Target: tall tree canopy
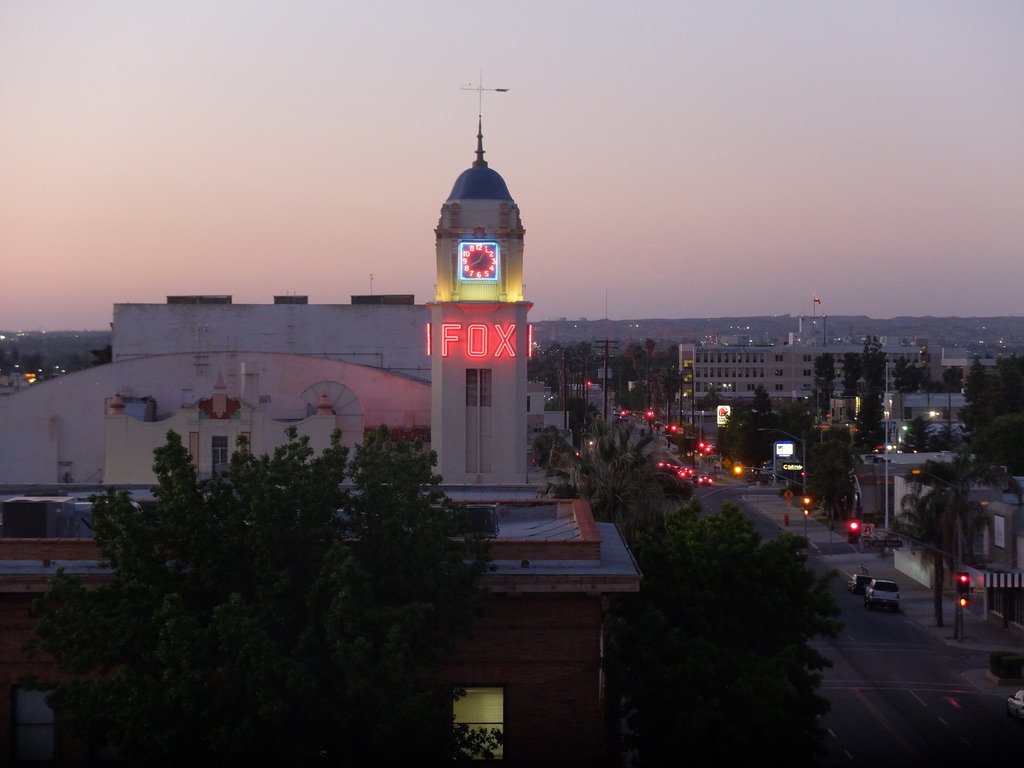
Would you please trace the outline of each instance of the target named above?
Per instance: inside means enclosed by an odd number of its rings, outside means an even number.
[[[546,479],[540,490],[540,495],[558,498],[583,498],[588,500],[596,520],[617,523],[628,539],[641,527],[655,524],[661,516],[665,502],[664,486],[660,478],[656,463],[659,457],[650,432],[641,433],[634,422],[621,420],[606,423],[602,420],[595,420],[586,434],[578,451],[565,444],[555,444],[549,460]]]
[[[933,595],[936,624],[943,627],[942,594],[947,567],[952,568],[957,561],[966,565],[973,565],[976,559],[971,545],[980,526],[984,526],[987,516],[979,502],[970,498],[971,489],[980,486],[992,488],[1010,487],[1009,479],[1003,471],[977,459],[962,449],[947,462],[928,460],[919,468],[913,469],[906,478],[911,481],[910,490],[899,502],[900,512],[895,519],[895,529],[922,541],[934,566]]]
[[[156,506],[140,508],[123,493],[111,492],[95,501],[93,513],[97,546],[112,572],[109,582],[87,590],[76,577],[61,573],[38,604],[37,646],[53,656],[68,676],[53,690],[53,705],[86,742],[117,745],[128,763],[150,766],[400,764],[450,764],[453,746],[452,692],[435,671],[454,637],[469,631],[481,596],[476,580],[487,564],[482,542],[467,556],[467,542],[456,540],[459,516],[454,505],[438,492],[432,457],[411,443],[395,442],[383,430],[369,435],[351,460],[337,439],[319,456],[295,433],[269,457],[236,451],[226,474],[210,481],[198,480],[187,450],[174,432],[156,453]]]
[[[828,702],[818,694],[822,671],[831,663],[807,642],[816,636],[836,636],[839,609],[827,586],[835,573],[819,577],[807,567],[806,539],[786,534],[764,542],[734,502],[725,502],[715,515],[701,516],[697,499],[665,515],[664,526],[642,532],[634,548],[644,576],[640,596],[624,603],[616,616],[610,673],[623,693],[623,714],[627,727],[627,744],[637,768],[681,764],[700,766],[759,764],[810,765],[821,752],[823,733],[817,719],[828,710]],[[688,734],[692,748],[684,749]]]

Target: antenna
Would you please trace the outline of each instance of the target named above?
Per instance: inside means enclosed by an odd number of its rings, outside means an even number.
[[[482,117],[482,95],[484,91],[498,92],[503,93],[507,92],[511,89],[505,88],[485,88],[482,84],[482,68],[479,77],[478,84],[474,87],[472,83],[468,83],[462,86],[462,90],[474,90],[478,92],[478,117]]]

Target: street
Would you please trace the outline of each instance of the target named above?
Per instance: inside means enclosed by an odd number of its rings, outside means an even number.
[[[808,565],[823,574],[835,569],[832,591],[841,609],[842,628],[836,639],[818,639],[813,645],[834,664],[825,674],[821,691],[832,707],[821,723],[827,732],[822,766],[974,766],[1016,754],[1024,745],[1024,724],[1006,716],[1005,700],[1017,687],[998,685],[985,675],[991,650],[1021,650],[1021,642],[984,625],[981,617],[972,616],[965,642],[952,639],[952,606],[948,606],[944,627],[935,627],[930,590],[893,571],[891,557],[850,545],[843,534],[824,535],[821,523],[813,522],[815,536]],[[745,486],[721,486],[699,495],[706,511],[713,512],[726,499],[738,502],[764,538],[773,537],[784,531],[803,536],[805,526],[800,514],[785,527],[776,493]],[[863,568],[880,577],[894,578],[901,584],[901,612],[867,611],[862,596],[847,592],[846,576]]]

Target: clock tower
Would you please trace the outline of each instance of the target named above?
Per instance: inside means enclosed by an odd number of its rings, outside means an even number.
[[[432,372],[431,448],[438,453],[438,472],[447,484],[521,484],[527,482],[527,360],[530,352],[527,313],[532,304],[523,300],[522,284],[524,232],[518,209],[502,177],[483,160],[482,121],[478,124],[476,160],[459,176],[441,210],[436,236],[436,300],[430,304],[429,342]]]

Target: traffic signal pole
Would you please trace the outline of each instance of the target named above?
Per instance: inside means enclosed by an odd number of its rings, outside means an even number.
[[[967,594],[970,584],[969,574],[959,571],[963,567],[962,546],[962,534],[961,521],[958,516],[956,520],[957,546],[957,597],[955,605],[955,637],[962,642],[964,638],[963,626],[964,622],[963,610],[967,603]]]

